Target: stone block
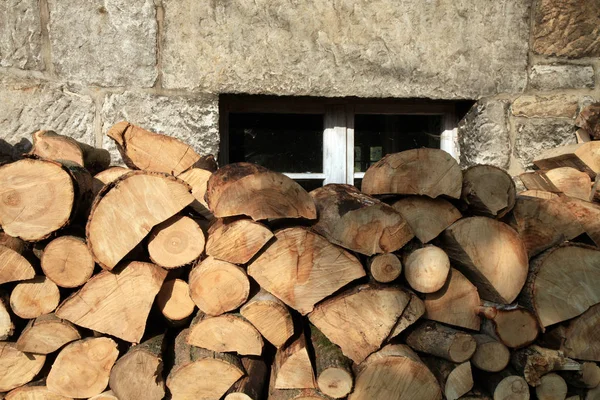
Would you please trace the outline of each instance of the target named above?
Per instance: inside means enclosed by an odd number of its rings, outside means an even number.
[[[524,95],[517,98],[512,105],[512,114],[516,116],[529,117],[560,117],[575,118],[579,108],[579,98],[576,96],[560,94],[562,95],[550,95],[546,96],[538,95]]]
[[[529,86],[533,89],[548,91],[552,90],[561,89],[594,88],[594,71],[592,65],[565,65],[537,65],[533,66],[530,72],[530,79]]]
[[[38,0],[3,0],[0,4],[0,66],[5,67],[13,67],[30,70],[39,70],[43,69],[43,63],[41,55],[41,34],[40,13],[38,4]]]
[[[524,168],[532,168],[532,160],[545,150],[564,145],[576,143],[576,138],[575,133],[577,129],[574,124],[574,121],[562,119],[538,119],[516,118],[514,123],[516,134],[514,154]]]

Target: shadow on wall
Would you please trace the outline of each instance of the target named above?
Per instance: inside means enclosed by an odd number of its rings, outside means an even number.
[[[27,139],[24,138],[14,145],[9,143],[3,139],[0,139],[0,164],[15,161],[20,159],[24,153],[26,153],[30,151],[32,147],[32,143]]]

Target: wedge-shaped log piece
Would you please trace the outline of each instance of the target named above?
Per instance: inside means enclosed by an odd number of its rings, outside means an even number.
[[[551,169],[561,167],[571,167],[588,174],[593,179],[600,170],[600,141],[591,141],[585,143],[563,146],[547,150],[541,153],[533,162],[539,169]]]
[[[538,400],[562,400],[566,399],[568,389],[567,384],[563,378],[559,375],[555,373],[550,373],[545,375],[541,379],[541,383],[535,388],[536,396]]]
[[[564,196],[559,199],[563,202],[564,206],[570,210],[574,216],[576,220],[582,227],[587,235],[597,247],[600,247],[600,204]]]
[[[0,284],[9,282],[20,281],[34,278],[35,274],[35,270],[29,261],[20,254],[12,249],[2,245],[0,245]]]
[[[47,277],[60,287],[71,288],[77,287],[82,285],[89,280],[93,273],[95,265],[94,260],[84,239],[74,236],[62,236],[52,240],[45,248],[40,261],[42,270]]]
[[[190,263],[198,259],[204,251],[205,245],[205,237],[201,228],[193,219],[186,216],[176,215],[161,223],[154,227],[150,233],[148,241],[148,250],[150,258],[156,264],[168,269],[176,268]]]
[[[509,226],[501,222],[485,217],[463,218],[451,226],[445,231],[442,237],[442,247],[451,259],[457,263],[457,267],[478,289],[480,296],[486,300],[510,303],[517,297],[527,277],[528,265],[528,259],[525,246],[515,231]]]
[[[510,351],[504,344],[485,334],[477,334],[472,335],[477,343],[477,348],[470,361],[478,369],[489,372],[499,372],[506,368],[510,360]]]
[[[428,367],[436,377],[443,392],[446,400],[457,400],[470,391],[473,387],[474,383],[471,368],[471,363],[468,361],[461,363],[453,363],[444,359],[431,356],[424,356],[420,358]]]
[[[561,344],[560,348],[566,356],[581,360],[600,361],[600,344],[596,338],[600,324],[600,304],[596,304],[578,317],[570,321],[567,327],[561,330]]]
[[[308,351],[306,339],[304,333],[301,332],[284,347],[278,349],[273,364],[273,371],[275,378],[274,387],[277,389],[293,389],[316,388],[316,385],[312,362]]]
[[[365,276],[365,271],[357,258],[346,251],[330,243],[323,237],[312,232],[307,229],[299,228],[289,228],[276,232],[274,241],[248,266],[248,274],[256,280],[260,286],[274,295],[291,307],[304,315],[310,312],[317,303],[352,281]]]
[[[315,388],[300,389],[277,389],[275,383],[276,372],[275,369],[275,365],[272,365],[269,382],[268,400],[331,400],[331,398],[323,394]]]
[[[117,272],[104,271],[94,276],[77,292],[63,302],[56,311],[56,315],[60,318],[66,319],[77,325],[115,336],[126,341],[138,343],[141,339],[145,330],[147,318],[155,298],[168,272],[153,264],[133,261],[127,264]]]
[[[156,303],[163,316],[173,323],[178,323],[184,321],[191,316],[195,308],[195,305],[190,296],[190,292],[188,283],[180,279],[171,279],[164,282],[158,294],[157,293]]]
[[[245,264],[274,236],[268,228],[261,224],[249,219],[239,219],[230,222],[222,219],[218,219],[209,227],[208,234],[208,240],[206,246],[206,254],[225,261],[236,264]]]
[[[424,243],[428,243],[456,221],[462,217],[461,212],[448,201],[442,198],[431,199],[425,196],[408,196],[397,201],[392,204],[393,208],[397,210],[408,223],[417,238]]]
[[[23,352],[41,354],[48,354],[56,351],[66,344],[81,339],[79,332],[70,322],[58,318],[53,314],[47,314],[30,321],[24,329],[16,343],[18,349]]]
[[[270,343],[279,348],[294,334],[294,327],[291,313],[285,304],[267,291],[262,289],[249,299],[247,303],[242,306],[240,310],[240,314],[254,325],[258,330]]]
[[[472,214],[496,218],[501,218],[511,211],[515,203],[516,190],[514,181],[509,174],[502,169],[491,165],[477,165],[467,168],[463,173],[463,183],[461,196],[461,200],[465,203]]]
[[[256,328],[244,318],[237,314],[225,314],[214,317],[209,316],[199,311],[192,321],[187,340],[188,344],[217,352],[235,352],[241,355],[251,355],[260,356],[264,345],[262,337]]]
[[[388,283],[393,281],[401,275],[402,271],[402,264],[398,256],[392,253],[385,253],[376,255],[370,258],[368,262],[368,269],[373,279],[378,282],[383,283]]]
[[[213,173],[208,182],[206,198],[210,210],[215,216],[220,218],[240,215],[246,215],[255,220],[290,218],[316,219],[316,208],[313,200],[307,192],[296,182],[284,175],[254,164],[246,163],[235,163],[227,165]]]
[[[461,363],[469,360],[476,350],[476,343],[473,337],[469,334],[437,323],[432,321],[426,321],[418,325],[406,338],[406,342],[413,350],[418,351],[439,357],[455,363]]]
[[[433,198],[443,195],[456,199],[460,198],[462,186],[462,171],[454,158],[446,152],[438,149],[420,148],[387,155],[367,169],[362,182],[362,191],[369,195],[392,194],[423,195]]]
[[[568,196],[588,201],[590,200],[592,182],[589,175],[574,168],[568,167],[562,167],[544,171],[538,171],[525,173],[520,175],[520,178],[528,190],[540,190],[558,193],[563,193]]]
[[[514,351],[511,356],[511,363],[514,368],[523,375],[529,385],[535,387],[541,383],[541,377],[546,374],[553,371],[578,371],[582,369],[583,365],[572,359],[565,357],[563,353],[559,351],[545,348],[535,345]]]
[[[126,174],[105,188],[96,199],[92,208],[86,228],[87,243],[96,261],[105,269],[112,270],[122,258],[144,239],[153,227],[168,219],[180,211],[194,200],[189,191],[189,187],[182,181],[166,175],[157,173],[146,173],[137,171]]]
[[[524,308],[516,306],[509,306],[485,302],[484,305],[478,308],[478,313],[484,318],[482,323],[481,332],[490,336],[511,348],[520,348],[528,345],[534,342],[538,336],[540,330],[537,318],[528,310]]]
[[[15,328],[13,323],[7,306],[3,299],[0,296],[0,341],[4,341],[11,337],[14,332],[14,328]]]
[[[60,293],[58,287],[50,280],[44,276],[40,275],[35,277],[31,280],[23,281],[17,284],[13,290],[10,297],[10,306],[12,311],[18,316],[24,319],[32,319],[51,312],[55,310],[60,301]]]
[[[410,300],[410,294],[396,287],[371,285],[363,285],[344,292],[319,304],[309,316],[310,322],[316,326],[330,341],[340,346],[344,355],[358,363],[362,362],[367,356],[380,348],[383,342],[390,334]]]
[[[38,374],[44,365],[46,359],[46,355],[27,354],[18,350],[15,343],[11,342],[0,342],[0,392],[6,392],[13,389],[28,383]]]
[[[309,192],[315,201],[319,217],[318,222],[312,227],[316,232],[324,236],[330,241],[347,249],[369,256],[376,254],[396,251],[406,244],[414,236],[410,227],[401,215],[390,206],[361,192],[353,186],[341,184],[329,184]]]
[[[422,293],[433,293],[439,291],[444,285],[447,279],[450,269],[450,261],[447,254],[440,248],[432,245],[428,245],[410,252],[404,257],[404,275],[408,283],[413,290]]]
[[[442,394],[436,378],[428,368],[412,350],[407,345],[388,345],[374,353],[356,368],[356,379],[354,391],[349,395],[348,400],[371,400],[375,399],[398,400],[410,399],[415,400],[442,400]]]
[[[207,190],[207,184],[213,172],[200,168],[190,168],[190,169],[178,175],[177,177],[187,183],[192,189],[192,194],[195,199],[190,205],[193,209],[205,218],[209,220],[215,218],[208,208],[208,205],[205,199],[205,195]]]
[[[104,391],[109,381],[110,372],[119,354],[116,343],[111,338],[99,337],[97,338],[88,338],[71,343],[62,349],[52,366],[47,378],[47,386],[52,392],[74,398],[88,398],[99,394]]]
[[[401,315],[389,336],[388,341],[397,336],[401,333],[407,328],[416,322],[420,318],[424,315],[426,310],[424,302],[413,292],[409,290],[410,299],[408,304],[404,310]]]
[[[113,166],[97,174],[93,177],[92,192],[95,197],[105,185],[107,185],[113,182],[123,175],[131,171],[130,169],[118,166]]]
[[[243,366],[246,372],[246,375],[235,383],[228,391],[223,400],[259,400],[263,398],[264,389],[268,382],[268,377],[269,369],[264,359],[259,357],[242,357],[241,360]]]
[[[321,332],[314,326],[314,325],[310,325],[312,347],[314,351],[315,366],[318,388],[325,394],[336,399],[340,398],[344,398],[352,391],[354,383],[352,368],[352,361],[344,356],[340,348],[334,344]]]
[[[37,381],[31,382],[15,389],[6,394],[5,400],[72,400],[72,398],[67,397],[51,392],[45,384],[45,380],[42,379]]]

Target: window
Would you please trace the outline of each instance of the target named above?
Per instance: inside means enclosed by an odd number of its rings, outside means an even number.
[[[359,186],[366,170],[386,154],[419,147],[441,148],[455,156],[454,145],[456,123],[472,103],[416,100],[406,101],[380,99],[285,97],[239,95],[222,95],[220,101],[221,148],[219,159],[221,165],[242,161],[252,162],[283,173],[296,180],[308,190],[330,183],[347,183]]]

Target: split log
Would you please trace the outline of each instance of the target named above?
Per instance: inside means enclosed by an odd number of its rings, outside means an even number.
[[[388,338],[388,341],[392,339],[397,336],[414,323],[425,314],[426,308],[424,303],[416,294],[411,291],[408,291],[410,298],[408,305],[405,308],[393,329],[392,330]]]
[[[509,370],[504,370],[500,372],[494,373],[478,374],[478,383],[480,383],[493,398],[493,400],[530,400],[530,390],[528,384],[522,376],[519,376]]]
[[[550,373],[541,377],[540,383],[535,389],[536,395],[538,400],[565,400],[568,390],[567,385],[565,381],[562,377],[555,373]]]
[[[471,370],[471,363],[468,361],[457,364],[440,358],[429,356],[420,358],[428,367],[432,372],[438,381],[441,389],[444,395],[447,400],[457,400],[470,391],[473,387],[474,382]]]
[[[454,158],[443,150],[426,148],[420,148],[387,155],[375,164],[371,165],[365,173],[362,183],[362,192],[372,195],[390,194],[423,195],[433,198],[443,195],[456,199],[460,198],[462,185],[462,171]]]
[[[481,321],[477,313],[480,303],[479,295],[475,286],[461,273],[457,270],[451,268],[447,282],[442,289],[434,293],[426,294],[424,302],[425,310],[425,318],[431,320],[469,329],[475,330],[479,330]]]
[[[598,387],[600,384],[600,367],[596,363],[590,362],[583,362],[579,371],[558,371],[559,375],[570,385],[574,387],[590,389]]]
[[[191,272],[189,278],[190,296],[199,309],[208,315],[217,316],[229,311],[235,310],[245,303],[248,298],[250,290],[250,282],[244,269],[225,261],[218,260],[212,257],[208,257],[198,264]]]
[[[257,357],[241,357],[241,362],[246,372],[246,376],[237,381],[227,392],[223,400],[258,400],[262,399],[265,386],[268,380],[267,376],[269,372],[268,367],[264,359]]]
[[[560,196],[558,194],[546,191],[540,190],[526,190],[519,193],[518,192],[518,196],[537,197],[537,198],[546,199],[552,199],[557,198]]]
[[[591,190],[590,197],[588,200],[591,202],[600,202],[600,174],[598,175],[597,175]]]
[[[428,243],[436,237],[449,226],[462,217],[461,212],[449,202],[442,198],[433,199],[423,196],[408,196],[393,203],[392,207],[402,215],[409,225],[415,236],[423,243]]]
[[[304,333],[300,332],[297,336],[286,345],[278,349],[273,364],[273,373],[275,377],[274,388],[279,389],[295,389],[316,388],[316,384],[313,370],[313,366],[310,358]]]
[[[597,247],[600,247],[600,205],[596,203],[590,203],[592,202],[564,196],[560,198],[564,206],[571,211],[575,219],[581,226],[587,235]]]
[[[256,280],[260,286],[277,297],[289,306],[304,315],[312,311],[315,304],[352,281],[365,276],[365,271],[357,258],[348,252],[332,244],[322,237],[304,228],[297,227],[284,229],[275,233],[275,239],[248,267],[248,274]]]
[[[134,171],[122,176],[106,187],[96,198],[89,217],[86,229],[87,243],[96,261],[105,269],[112,270],[118,262],[145,238],[152,228],[176,214],[193,201],[189,188],[183,181],[163,174]]]
[[[0,284],[17,281],[21,281],[34,278],[35,276],[35,271],[30,262],[19,253],[8,247],[0,245]]]
[[[586,143],[567,145],[547,150],[541,153],[533,162],[539,169],[551,169],[561,167],[571,167],[586,173],[593,179],[600,171],[600,142],[596,141],[591,141]]]
[[[486,217],[472,217],[459,220],[447,229],[442,236],[442,247],[451,259],[457,263],[461,271],[477,288],[481,297],[487,300],[505,303],[510,303],[516,298],[524,284],[527,277],[528,263],[526,248],[516,232],[506,224]]]
[[[70,343],[65,348],[61,350],[53,364],[47,378],[47,385],[50,391],[72,398],[88,398],[102,393],[108,384],[110,372],[119,354],[116,343],[111,339],[103,337],[89,338]]]
[[[484,317],[481,331],[497,340],[510,348],[520,348],[533,343],[538,336],[540,329],[536,318],[529,310],[516,306],[507,306],[485,302],[483,306],[478,308],[478,313]]]
[[[25,319],[32,319],[51,312],[55,310],[60,301],[60,293],[58,287],[51,281],[44,276],[36,276],[33,279],[21,282],[15,286],[10,297],[10,305],[12,312],[18,316]]]
[[[162,373],[163,369],[162,354],[164,346],[164,335],[158,335],[146,341],[139,345],[133,346],[125,355],[119,358],[110,372],[109,383],[110,388],[119,400],[160,400],[164,398],[165,394],[165,385]]]
[[[269,383],[268,400],[332,400],[327,396],[326,396],[319,391],[313,388],[297,389],[277,389],[275,386],[275,381],[276,373],[273,365],[271,369]]]
[[[284,175],[254,164],[246,163],[235,163],[227,165],[213,173],[208,181],[207,192],[205,197],[210,210],[215,216],[220,218],[241,215],[246,215],[255,220],[290,218],[316,219],[316,208],[313,200],[307,192],[296,182]]]
[[[17,349],[26,353],[47,354],[53,353],[68,343],[81,339],[79,332],[70,322],[58,318],[53,314],[47,314],[30,321],[24,329],[16,343]]]
[[[410,294],[396,287],[388,286],[382,287],[370,284],[360,286],[346,291],[317,305],[314,310],[309,316],[309,320],[332,342],[340,347],[344,355],[358,363],[362,362],[367,356],[380,348],[383,342],[390,334],[410,300]]]
[[[406,344],[410,346],[413,350],[436,356],[455,363],[461,363],[470,359],[476,350],[476,343],[473,337],[466,333],[445,326],[432,321],[427,321],[422,323],[409,333],[406,339]]]
[[[353,387],[352,361],[344,356],[340,348],[334,344],[321,332],[312,324],[310,326],[312,348],[314,352],[315,368],[318,388],[325,394],[335,399],[344,398],[352,391]]]
[[[369,256],[376,254],[391,252],[398,250],[414,237],[409,225],[398,212],[388,205],[362,193],[353,186],[341,184],[329,184],[309,192],[316,204],[319,218],[316,224],[311,227],[331,242],[350,250]]]
[[[504,344],[485,334],[474,334],[473,337],[477,344],[476,350],[470,361],[478,369],[489,372],[499,372],[506,368],[510,360],[510,352]]]
[[[114,392],[109,390],[92,397],[91,397],[87,400],[119,400],[114,394]]]
[[[187,216],[176,215],[155,226],[149,234],[148,245],[148,250],[150,258],[154,263],[168,269],[177,268],[197,260],[204,251],[205,245],[205,239],[204,234],[199,225],[192,219]]]
[[[390,283],[399,277],[402,271],[402,264],[399,258],[394,253],[385,253],[376,255],[370,258],[368,262],[368,268],[371,275],[375,281],[382,283]]]
[[[47,387],[44,379],[35,381],[14,389],[7,393],[4,400],[71,400],[73,399],[51,392]]]
[[[215,399],[221,398],[231,386],[246,373],[240,361],[235,355],[227,353],[219,353],[187,344],[188,329],[184,329],[176,338],[174,348],[175,358],[174,365],[169,374],[166,383],[174,400]]]
[[[170,279],[172,280],[165,281],[157,295],[156,302],[158,308],[166,319],[173,323],[178,323],[184,321],[191,316],[195,308],[195,305],[190,296],[190,292],[188,284],[184,281],[180,279]]]
[[[600,326],[600,304],[596,304],[590,308],[578,317],[570,321],[567,327],[555,329],[555,334],[559,334],[560,348],[566,356],[581,360],[600,361],[600,343],[596,339],[598,332],[598,326]]]
[[[461,199],[472,214],[484,216],[492,218],[501,218],[511,211],[515,203],[516,190],[514,182],[510,175],[500,168],[490,165],[475,165],[463,171],[463,179]]]
[[[0,296],[0,341],[5,341],[13,335],[14,331],[14,325],[11,319],[11,316],[5,303],[3,299]]]
[[[564,356],[563,352],[545,348],[536,345],[532,345],[528,347],[520,349],[512,353],[511,358],[511,363],[514,368],[523,375],[528,384],[534,387],[538,386],[541,382],[541,377],[546,374],[553,371],[578,371],[582,369],[582,365],[578,362]]]
[[[82,285],[88,281],[93,273],[95,265],[93,258],[84,239],[74,236],[62,236],[53,240],[45,247],[40,261],[42,270],[47,277],[56,284],[61,287],[68,288],[74,288]]]
[[[19,238],[13,237],[3,232],[0,232],[0,245],[8,248],[22,255],[27,248],[27,243],[23,240]]]
[[[282,346],[294,333],[294,326],[291,313],[286,305],[274,296],[263,289],[251,297],[246,304],[241,307],[240,314],[246,319],[252,323],[265,339],[278,348]]]
[[[6,392],[18,387],[26,384],[32,380],[40,371],[45,363],[46,355],[28,354],[24,353],[18,350],[14,342],[0,342],[0,392]]]
[[[450,270],[450,261],[447,254],[441,249],[432,245],[427,246],[417,249],[408,254],[404,259],[404,274],[407,281],[411,288],[418,292],[425,293],[433,293],[438,291],[444,286]]]
[[[265,245],[273,236],[272,232],[266,227],[259,223],[249,219],[239,219],[232,221],[227,221],[222,219],[218,219],[208,228],[208,240],[206,246],[206,254],[221,260],[236,264],[245,264],[253,258]]]
[[[77,325],[115,336],[126,341],[139,343],[145,330],[147,318],[155,298],[161,287],[167,272],[154,264],[133,261],[127,264],[121,270],[114,272],[104,271],[94,276],[78,291],[64,301],[56,311],[56,315]]]
[[[528,189],[532,190],[537,189],[557,193],[563,193],[568,196],[588,201],[590,200],[592,182],[589,175],[574,168],[568,167],[562,167],[544,171],[539,171],[531,172],[520,175],[522,181]]]
[[[205,169],[193,167],[177,176],[177,177],[187,183],[192,189],[191,193],[195,200],[190,205],[194,210],[208,220],[212,220],[214,217],[208,207],[205,197],[208,181],[213,173]]]
[[[103,187],[113,182],[123,175],[132,171],[130,169],[118,166],[113,166],[95,175],[93,178],[92,192],[94,197],[98,194]]]
[[[562,192],[554,184],[546,175],[543,171],[536,171],[526,172],[519,175],[519,179],[528,190],[535,190],[544,192],[548,192],[556,194]]]
[[[264,345],[262,337],[256,328],[239,314],[224,314],[219,316],[213,317],[206,315],[202,311],[198,311],[191,324],[187,340],[188,344],[217,352],[235,352],[241,355],[249,355],[260,356]]]

